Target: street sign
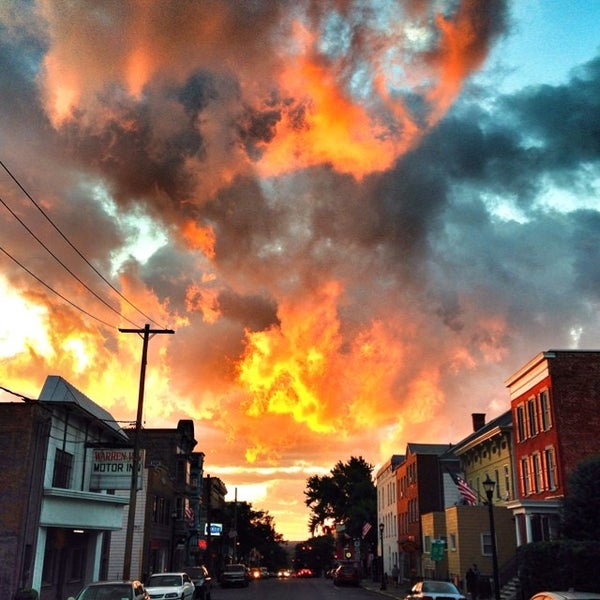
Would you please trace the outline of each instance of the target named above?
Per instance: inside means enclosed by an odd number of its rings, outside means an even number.
[[[431,551],[430,555],[432,560],[437,562],[443,560],[444,557],[445,541],[441,539],[436,539],[431,541]]]

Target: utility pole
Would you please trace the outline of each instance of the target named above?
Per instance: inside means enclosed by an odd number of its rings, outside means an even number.
[[[206,482],[207,488],[207,492],[206,496],[207,500],[207,551],[206,549],[207,557],[207,566],[210,574],[212,572],[213,567],[212,560],[212,530],[212,507],[211,503],[212,489],[212,479],[210,475],[207,475]]]
[[[234,546],[232,554],[233,556],[233,562],[237,564],[237,489],[239,488],[235,487],[234,514],[233,537]]]
[[[144,329],[129,329],[119,328],[120,333],[135,333],[143,337],[143,344],[140,375],[138,402],[134,434],[133,461],[130,488],[130,492],[127,527],[124,553],[123,576],[124,581],[130,579],[134,526],[136,508],[137,490],[138,468],[140,449],[140,432],[143,414],[143,407],[145,380],[145,375],[147,360],[147,350],[150,337],[156,334],[174,334],[174,330],[164,329],[150,329],[150,325],[146,324]]]

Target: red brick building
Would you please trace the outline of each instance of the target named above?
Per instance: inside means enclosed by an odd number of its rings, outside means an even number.
[[[422,574],[421,558],[423,551],[422,544],[421,515],[443,510],[454,503],[458,498],[458,491],[450,476],[450,472],[456,472],[460,463],[453,452],[452,446],[447,444],[430,444],[408,443],[403,461],[396,468],[396,479],[398,488],[397,499],[398,529],[398,568],[403,579],[408,579],[412,576]]]
[[[554,539],[558,533],[560,500],[565,496],[567,479],[582,459],[600,453],[600,351],[584,350],[548,350],[537,355],[505,381],[510,393],[514,440],[514,465],[516,476],[516,499],[506,504],[515,517],[517,544]]]

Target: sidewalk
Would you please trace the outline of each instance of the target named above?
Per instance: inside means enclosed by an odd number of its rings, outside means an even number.
[[[377,581],[373,581],[369,578],[361,579],[361,586],[362,588],[379,594],[386,597],[404,600],[409,590],[408,584],[403,584],[396,586],[393,582],[389,583],[386,583],[386,590],[381,590],[381,582]]]

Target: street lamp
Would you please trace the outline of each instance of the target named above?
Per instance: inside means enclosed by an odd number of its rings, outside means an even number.
[[[496,482],[490,479],[489,474],[488,473],[484,482],[483,480],[483,486],[486,494],[489,513],[489,519],[491,540],[492,552],[494,596],[495,600],[500,600],[500,592],[496,543],[494,517],[492,499]]]
[[[380,534],[381,556],[381,585],[380,590],[386,590],[386,585],[384,567],[384,545],[383,540],[384,524],[380,522],[379,529]]]

